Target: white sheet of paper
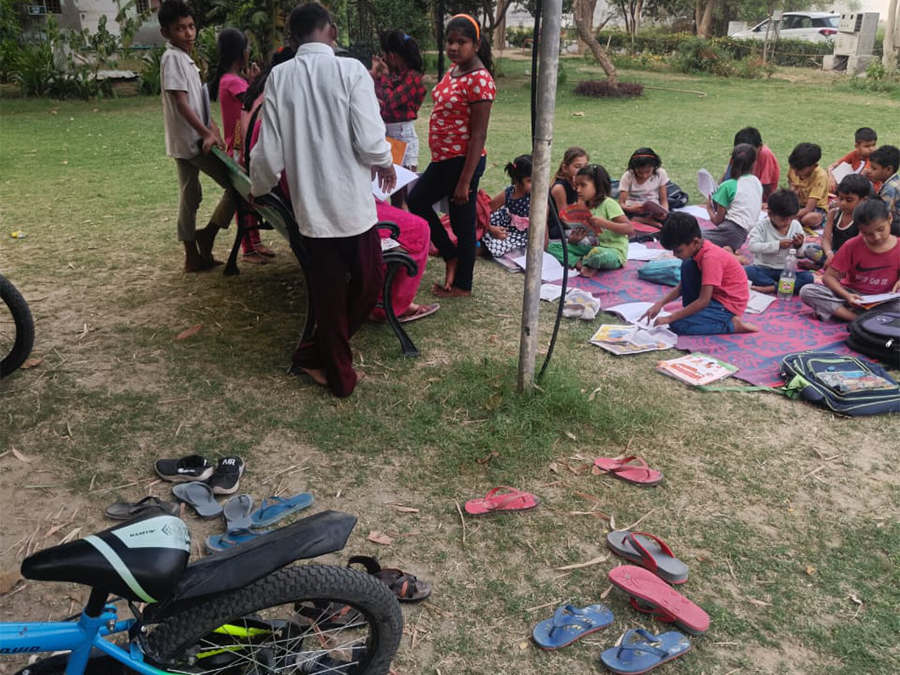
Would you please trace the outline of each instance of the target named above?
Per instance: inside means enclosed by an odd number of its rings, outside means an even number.
[[[540,288],[540,299],[543,300],[552,302],[560,298],[562,294],[562,287],[554,284],[542,284]]]
[[[649,302],[634,302],[632,303],[626,303],[602,309],[603,311],[615,314],[619,316],[628,323],[644,327],[649,327],[653,325],[646,321],[641,321],[641,318],[653,304]],[[661,310],[658,316],[663,317],[667,316],[671,313],[665,310]]]
[[[715,180],[708,170],[701,168],[697,174],[697,180],[698,190],[704,197],[709,197],[714,193],[718,186]]]
[[[835,179],[836,183],[840,183],[843,178],[847,176],[855,173],[851,165],[845,162],[841,162],[841,163],[831,171]]]
[[[896,299],[900,299],[900,293],[884,293],[882,294],[876,294],[860,296],[860,302],[864,304],[879,303]]]
[[[389,237],[381,238],[381,248],[382,252],[394,249],[395,248],[400,247],[400,243],[397,241]]]
[[[709,214],[704,206],[696,205],[691,205],[680,208],[674,210],[692,215],[697,218],[700,218],[708,220],[709,218]]]
[[[628,245],[627,260],[646,261],[650,261],[666,254],[667,252],[662,249],[651,249],[644,244],[639,242],[630,242]]]
[[[544,251],[542,263],[542,273],[541,277],[543,281],[549,282],[561,280],[563,277],[564,271],[562,266],[557,259],[548,253]],[[524,270],[526,269],[526,263],[527,255],[521,256],[512,260]]]
[[[745,312],[749,314],[761,314],[775,301],[776,297],[773,295],[769,295],[758,292],[751,289],[747,307]]]
[[[414,181],[418,179],[418,175],[401,166],[395,164],[394,167],[397,177],[396,185],[392,191],[386,193],[382,191],[378,184],[378,178],[373,179],[372,184],[372,191],[376,198],[383,200],[392,195]]]

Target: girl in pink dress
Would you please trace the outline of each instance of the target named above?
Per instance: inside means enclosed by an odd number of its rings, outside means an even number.
[[[231,28],[221,30],[217,42],[217,49],[219,57],[216,73],[210,83],[210,98],[214,101],[218,99],[220,103],[223,135],[228,155],[242,164],[243,136],[241,126],[241,111],[244,97],[249,85],[259,74],[259,66],[254,63],[248,66],[250,59],[250,52],[247,40],[241,31]],[[242,238],[242,261],[257,264],[265,264],[275,253],[261,243],[259,231],[255,229],[248,231]]]

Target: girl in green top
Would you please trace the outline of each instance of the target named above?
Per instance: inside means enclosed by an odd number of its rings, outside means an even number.
[[[599,270],[617,269],[624,266],[627,258],[628,236],[633,233],[633,228],[618,202],[610,198],[611,180],[605,168],[591,163],[579,170],[575,178],[575,186],[580,204],[585,205],[584,216],[574,228],[568,232],[567,248],[569,253],[569,264],[575,266],[583,277],[591,277]],[[548,244],[547,251],[562,262],[562,242],[555,241]]]

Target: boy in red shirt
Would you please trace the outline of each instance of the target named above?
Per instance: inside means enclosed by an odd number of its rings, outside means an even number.
[[[688,214],[673,211],[666,219],[660,232],[660,241],[664,248],[672,251],[676,257],[682,260],[681,283],[648,310],[643,319],[653,320],[666,304],[681,296],[683,307],[666,317],[656,318],[655,325],[668,325],[673,332],[684,335],[697,335],[754,332],[759,330],[756,325],[741,320],[749,299],[749,284],[746,272],[734,255],[704,239],[696,219]]]
[[[833,163],[827,167],[827,172],[830,192],[835,193],[837,181],[832,171],[842,163],[846,163],[850,166],[854,173],[866,175],[869,167],[869,158],[876,148],[877,140],[877,133],[872,129],[865,126],[856,130],[855,135],[855,149]],[[880,187],[880,182],[873,188],[877,192]]]
[[[851,322],[864,308],[860,303],[860,296],[873,294],[894,293],[900,291],[900,241],[891,232],[891,215],[883,201],[871,199],[859,205],[853,213],[853,220],[860,234],[846,242],[835,255],[823,278],[823,285],[810,284],[801,289],[800,296],[803,302],[813,308],[820,320],[827,320],[832,317]],[[895,300],[888,303],[894,308],[900,309],[900,301]]]

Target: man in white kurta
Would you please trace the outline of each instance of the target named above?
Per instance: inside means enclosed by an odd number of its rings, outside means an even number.
[[[373,226],[378,221],[371,186],[373,170],[388,190],[395,182],[392,158],[371,77],[360,61],[335,57],[332,47],[337,32],[327,9],[312,1],[295,8],[290,17],[290,31],[299,45],[294,59],[273,69],[266,84],[259,138],[251,153],[250,170],[253,196],[267,193],[285,173],[298,226],[309,258],[308,281],[316,318],[316,328],[312,341],[299,344],[293,355],[293,372],[304,372],[342,398],[351,394],[357,382],[349,341],[374,307],[383,282],[380,238]]]

